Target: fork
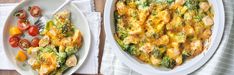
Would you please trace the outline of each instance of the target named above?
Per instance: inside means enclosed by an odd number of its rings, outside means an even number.
[[[45,16],[40,16],[34,23],[34,25],[38,26],[40,34],[44,29],[46,24],[46,23],[48,19],[50,19],[52,18],[47,16],[43,15]],[[53,12],[52,15],[54,15],[61,9],[66,5],[72,1],[73,0],[67,0]]]

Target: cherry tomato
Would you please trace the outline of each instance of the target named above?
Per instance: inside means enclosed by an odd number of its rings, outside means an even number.
[[[40,39],[36,37],[32,39],[31,43],[32,47],[38,47],[39,45],[39,43]]]
[[[28,31],[29,35],[34,36],[36,36],[39,32],[39,28],[36,26],[34,25],[30,27]]]
[[[29,7],[30,14],[34,17],[38,17],[41,16],[41,10],[39,6],[31,6],[33,7]]]
[[[23,50],[27,50],[25,49],[31,47],[31,46],[30,42],[26,39],[21,39],[18,44],[18,46]]]
[[[27,19],[27,15],[26,11],[22,10],[18,10],[17,13],[16,11],[14,15],[18,17],[20,19]]]
[[[15,48],[16,46],[17,48],[20,38],[16,36],[10,36],[9,41],[10,45]]]
[[[27,30],[30,26],[30,22],[27,20],[25,20],[19,19],[17,25],[18,23],[18,28],[23,31]]]

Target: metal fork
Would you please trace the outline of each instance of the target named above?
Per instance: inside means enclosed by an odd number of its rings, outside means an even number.
[[[39,29],[40,34],[44,29],[47,21],[48,20],[44,17],[40,16],[35,22],[34,25],[36,25]]]
[[[38,26],[39,30],[39,32],[42,32],[44,29],[48,19],[51,19],[51,17],[48,17],[44,15],[45,16],[41,16],[35,21],[34,25]],[[66,5],[72,1],[73,0],[66,0],[63,4],[56,9],[52,14],[52,17],[54,15],[61,9]]]

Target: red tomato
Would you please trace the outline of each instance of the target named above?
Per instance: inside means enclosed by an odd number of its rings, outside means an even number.
[[[28,31],[28,33],[32,36],[36,36],[39,32],[39,28],[36,26],[34,25],[30,27]]]
[[[23,31],[27,30],[30,26],[30,22],[26,20],[19,19],[17,25],[18,23],[18,28]]]
[[[25,49],[31,47],[31,46],[30,42],[26,39],[21,39],[18,44],[18,46],[23,50],[27,50]]]
[[[18,17],[20,19],[27,19],[27,15],[26,11],[22,10],[18,10],[14,15]]]
[[[32,39],[31,43],[32,47],[38,47],[39,45],[39,43],[40,39],[36,37]]]
[[[20,38],[16,36],[10,36],[9,41],[10,45],[13,47],[17,47],[19,42]]]
[[[29,7],[30,14],[34,17],[38,17],[41,16],[41,10],[39,6],[31,6],[33,7]]]

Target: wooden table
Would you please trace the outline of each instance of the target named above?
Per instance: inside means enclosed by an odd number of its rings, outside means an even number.
[[[102,20],[101,27],[100,41],[99,50],[99,56],[98,57],[99,61],[97,62],[99,62],[98,67],[98,74],[100,74],[100,70],[101,66],[102,58],[104,48],[105,40],[105,34],[103,22]],[[103,19],[103,14],[105,2],[105,0],[94,0],[96,11],[101,12],[102,16]],[[0,70],[0,75],[21,75],[19,73],[14,70]],[[13,3],[19,0],[0,0],[0,3]],[[73,74],[76,75],[80,75],[78,74]]]

